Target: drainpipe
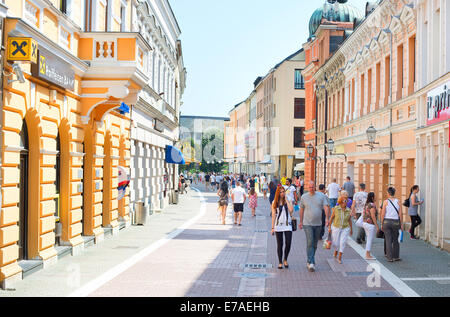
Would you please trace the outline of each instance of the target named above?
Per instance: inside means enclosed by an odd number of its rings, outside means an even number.
[[[315,163],[314,174],[314,182],[317,186],[316,180],[317,182],[317,163],[318,157],[317,153],[318,137],[317,138],[318,130],[318,91],[316,86],[316,90],[315,111],[315,149],[314,147],[315,156],[314,165]]]
[[[3,69],[5,54],[5,49],[3,45],[5,37],[4,32],[4,18],[0,18],[0,31],[2,35],[1,41],[0,62],[0,129],[1,127],[0,134],[0,148],[3,152],[3,116],[4,92],[3,88],[4,76],[3,72],[4,68]],[[1,188],[2,180],[2,157],[0,154],[0,201],[2,201],[2,192]],[[2,212],[0,207],[0,217]]]

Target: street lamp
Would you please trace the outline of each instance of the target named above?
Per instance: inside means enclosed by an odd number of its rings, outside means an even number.
[[[372,124],[367,130],[366,132],[369,144],[375,144],[376,137],[377,131],[373,126]]]
[[[376,137],[377,131],[375,127],[372,126],[374,125],[369,125],[371,126],[367,129],[366,133],[368,141],[368,144],[362,145],[358,145],[358,147],[368,146],[372,152],[375,148],[375,145],[379,145],[381,143],[376,142]]]
[[[334,150],[335,144],[335,142],[330,138],[328,142],[326,143],[326,147],[328,151],[332,154]]]
[[[313,156],[312,155],[314,151],[314,148],[310,143],[307,147],[307,154],[308,152],[309,156]]]
[[[347,157],[346,154],[342,153],[334,153],[335,148],[335,144],[334,140],[330,138],[328,142],[325,145],[327,149],[330,153],[331,155],[340,156],[344,156],[347,161]]]

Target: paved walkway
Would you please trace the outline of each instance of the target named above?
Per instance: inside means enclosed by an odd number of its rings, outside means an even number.
[[[221,225],[217,208],[217,195],[213,192],[206,192],[203,186],[198,186],[201,192],[189,190],[189,194],[180,196],[180,205],[170,207],[161,214],[151,216],[147,227],[132,227],[94,247],[88,248],[80,257],[64,257],[56,266],[34,274],[18,284],[16,291],[0,292],[0,296],[116,296],[219,297],[246,297],[259,296],[263,297],[360,296],[450,296],[449,285],[443,280],[405,281],[400,278],[411,278],[449,275],[448,254],[434,249],[419,241],[409,241],[402,245],[403,262],[389,263],[382,257],[382,240],[375,242],[374,253],[379,262],[371,262],[372,266],[360,256],[362,248],[351,240],[343,258],[344,263],[340,265],[332,259],[332,252],[319,247],[316,256],[317,272],[309,273],[306,267],[306,241],[304,231],[294,232],[291,254],[289,258],[290,269],[277,270],[276,239],[268,233],[272,223],[269,214],[269,203],[260,198],[256,217],[251,218],[251,213],[246,205],[242,227],[233,226],[231,205],[227,213],[227,225]],[[382,278],[373,273],[374,268],[382,273]]]

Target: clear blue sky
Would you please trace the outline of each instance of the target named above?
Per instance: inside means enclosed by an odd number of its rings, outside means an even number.
[[[252,91],[254,80],[259,76],[265,75],[274,65],[301,48],[302,44],[307,41],[309,20],[314,10],[323,5],[326,0],[169,0],[182,32],[181,37],[185,67],[187,68],[187,84],[181,109],[181,115],[226,116],[234,105],[246,99]],[[364,12],[366,0],[349,0],[349,3],[354,5]]]

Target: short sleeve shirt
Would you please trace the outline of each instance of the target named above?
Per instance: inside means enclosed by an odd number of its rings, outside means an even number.
[[[314,195],[312,195],[308,192],[301,197],[300,207],[304,209],[304,213],[303,224],[309,226],[322,226],[322,211],[325,206],[329,206],[326,196],[322,193],[316,191]]]
[[[367,192],[358,192],[354,195],[353,199],[355,203],[355,211],[357,214],[361,214],[364,212],[364,208],[366,204],[367,200],[368,194]]]
[[[337,183],[332,183],[330,184],[329,184],[327,189],[329,194],[329,198],[332,199],[337,199],[339,197],[339,193],[340,187]]]
[[[348,192],[349,196],[349,197],[353,197],[355,192],[355,187],[353,183],[351,182],[346,182],[345,184],[344,182],[343,189]]]
[[[245,191],[242,187],[239,186],[234,189],[233,188],[234,201],[232,202],[237,203],[244,203],[244,199]]]

